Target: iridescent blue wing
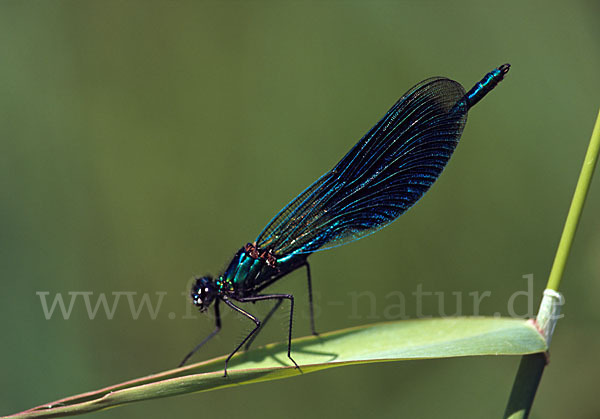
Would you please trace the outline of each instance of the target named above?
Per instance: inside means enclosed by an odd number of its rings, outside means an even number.
[[[325,174],[282,209],[264,229],[256,240],[260,248],[269,249],[279,258],[296,254],[304,254],[339,246],[366,236],[389,224],[406,211],[420,199],[440,175],[456,147],[466,122],[467,106],[464,99],[465,91],[459,83],[446,78],[432,78],[419,83],[404,95],[387,113],[342,159],[333,169]]]

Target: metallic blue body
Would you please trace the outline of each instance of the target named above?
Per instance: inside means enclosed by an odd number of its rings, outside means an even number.
[[[443,77],[429,78],[410,89],[362,139],[348,152],[334,168],[322,176],[287,205],[271,220],[253,243],[248,243],[238,251],[223,274],[216,279],[206,276],[196,279],[190,293],[194,305],[202,312],[214,306],[215,329],[184,358],[182,365],[221,329],[220,302],[254,323],[254,328],[225,360],[225,377],[229,360],[245,344],[247,349],[261,328],[284,301],[289,301],[290,308],[287,357],[299,369],[291,354],[294,296],[290,294],[265,294],[261,291],[295,269],[306,267],[312,333],[317,334],[314,323],[311,277],[307,257],[313,252],[328,249],[354,241],[373,233],[392,222],[414,205],[429,189],[444,170],[460,139],[467,117],[467,111],[499,83],[510,67],[506,64],[489,73],[467,93],[459,83]],[[277,302],[262,321],[236,304],[270,300]]]
[[[265,260],[252,257],[245,248],[241,248],[236,254],[221,277],[217,279],[217,285],[224,294],[229,294],[238,297],[246,297],[255,294],[282,276],[292,271],[305,264],[307,255],[292,255],[288,257],[277,260],[276,266],[269,266]]]
[[[500,82],[511,67],[507,64],[495,69],[490,72],[468,92],[466,93],[465,98],[469,109],[478,102]]]
[[[254,278],[259,277],[261,272],[266,267],[266,263],[262,260],[252,258],[244,249],[240,249],[236,254],[227,269],[223,275],[223,279],[231,282],[235,288],[243,287],[248,288],[252,288]]]
[[[309,254],[345,244],[369,235],[392,222],[416,203],[432,185],[444,169],[457,145],[466,122],[467,111],[495,87],[503,78],[510,66],[506,64],[491,71],[467,93],[459,83],[443,77],[427,79],[410,89],[386,114],[341,160],[334,168],[322,176],[281,210],[262,231],[254,243],[257,249],[268,250],[276,259],[276,266],[268,266],[265,260],[252,256],[243,248],[237,253],[224,273],[218,280],[229,294],[240,296],[253,295],[284,275],[304,264]]]

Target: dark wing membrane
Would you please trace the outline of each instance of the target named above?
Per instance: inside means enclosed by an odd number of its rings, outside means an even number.
[[[418,201],[440,175],[456,147],[466,122],[467,107],[463,99],[465,92],[460,83],[444,78],[432,78],[419,83],[403,96],[387,113],[342,159],[333,169],[325,174],[282,209],[266,227],[256,240],[260,248],[271,249],[275,256],[279,257],[328,249],[359,239],[376,231],[393,221]]]

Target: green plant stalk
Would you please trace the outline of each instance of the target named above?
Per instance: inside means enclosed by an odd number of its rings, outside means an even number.
[[[557,292],[561,281],[580,218],[600,151],[600,111],[599,111],[574,194],[558,247],[546,288]],[[546,356],[542,354],[524,355],[521,360],[504,416],[504,418],[515,419],[522,419],[528,417],[544,369],[547,363]],[[548,313],[539,312],[537,318],[547,317]],[[547,342],[550,342],[551,336],[546,336]]]
[[[516,419],[519,418],[528,418],[538,386],[541,379],[544,368],[547,362],[546,354],[536,354],[524,355],[521,359],[509,400],[504,416],[504,418]]]
[[[599,112],[588,148],[574,194],[557,251],[546,288],[558,291],[575,234],[587,195],[600,150],[600,112]]]

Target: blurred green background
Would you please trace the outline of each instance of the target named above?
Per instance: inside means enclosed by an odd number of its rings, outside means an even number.
[[[207,316],[189,319],[188,285],[192,276],[220,272],[238,248],[253,238],[279,209],[326,170],[330,169],[406,90],[424,78],[440,74],[461,82],[468,89],[492,68],[509,61],[513,66],[504,83],[472,110],[460,146],[440,180],[419,204],[392,226],[364,240],[311,257],[320,332],[385,320],[397,291],[406,295],[405,315],[413,317],[421,310],[411,293],[417,290],[443,293],[446,313],[456,312],[455,292],[463,293],[462,314],[474,314],[471,293],[491,293],[481,302],[480,315],[508,314],[508,301],[515,292],[528,290],[523,275],[534,274],[533,305],[537,309],[599,105],[600,9],[598,1],[553,2],[394,2],[36,2],[4,1],[0,2],[0,180],[2,188],[0,254],[2,324],[0,414],[8,414],[63,397],[173,367],[214,326]],[[281,381],[142,403],[90,415],[99,418],[225,417],[266,418],[344,415],[348,417],[498,417],[504,410],[519,358],[490,358],[375,364],[344,368]],[[552,361],[545,373],[534,407],[533,418],[598,417],[597,378],[600,374],[597,297],[600,290],[600,180],[594,180],[562,288],[567,302],[553,342]],[[76,297],[68,321],[57,312],[46,321],[38,292],[48,292],[49,304],[58,292],[69,303],[69,292],[92,292],[92,305],[102,292],[113,302],[113,292],[137,292],[132,301],[166,292],[155,320],[145,308],[135,320],[123,295],[111,320],[102,309],[92,321],[86,313],[83,297]],[[223,333],[193,358],[197,361],[229,352],[250,328],[249,322],[225,312]],[[309,334],[304,273],[295,272],[272,288],[299,296],[294,336]],[[284,309],[258,339],[258,343],[283,340],[286,334]],[[422,314],[439,315],[438,299],[425,297]],[[528,313],[527,297],[514,299],[517,314]],[[353,295],[370,291],[374,306],[365,298],[354,304]],[[251,309],[262,315],[269,308],[257,305]]]

